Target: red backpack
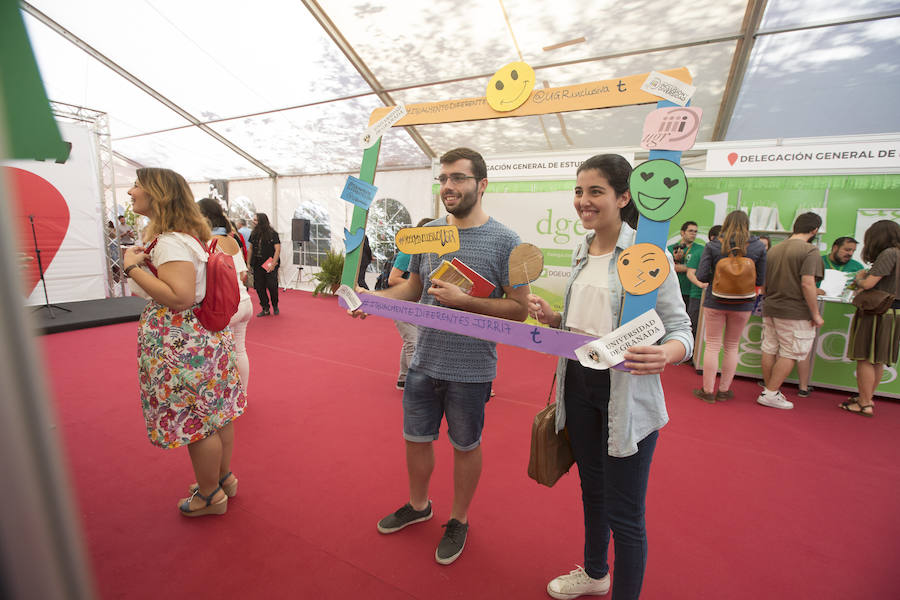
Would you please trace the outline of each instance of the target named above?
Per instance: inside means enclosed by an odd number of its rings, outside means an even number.
[[[204,299],[192,310],[202,325],[211,332],[217,332],[225,329],[238,309],[240,297],[233,257],[221,251],[216,252],[217,239],[213,238],[208,247],[196,237],[192,235],[208,254],[206,273],[206,293]],[[157,242],[156,238],[145,251],[148,255]],[[157,270],[148,260],[147,263],[153,274],[157,275]]]

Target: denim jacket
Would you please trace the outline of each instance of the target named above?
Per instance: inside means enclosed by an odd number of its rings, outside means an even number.
[[[669,421],[659,375],[636,375],[610,368],[610,383],[608,455],[614,457],[626,457],[637,453],[637,443]],[[659,344],[675,338],[685,346],[685,361],[689,359],[693,350],[690,320],[685,309],[672,257],[666,252],[670,265],[670,273],[658,290],[656,308],[666,331]],[[618,276],[616,265],[620,253],[634,243],[635,230],[623,222],[609,266],[609,285],[613,322],[618,324],[624,295]],[[596,232],[589,230],[586,237],[573,254],[573,269],[566,287],[561,325],[564,329],[571,294],[572,284],[587,262],[588,249]],[[560,358],[556,374],[556,430],[561,431],[565,425],[565,378],[567,358]]]

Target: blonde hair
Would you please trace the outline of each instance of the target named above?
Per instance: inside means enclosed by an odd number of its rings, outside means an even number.
[[[728,255],[732,248],[739,248],[746,253],[746,247],[749,241],[749,219],[746,213],[740,210],[735,210],[728,214],[723,223],[718,239],[720,241],[723,255]]]
[[[202,214],[194,201],[193,195],[185,179],[179,174],[169,169],[157,168],[139,168],[137,172],[137,183],[150,197],[153,208],[153,215],[150,223],[145,232],[145,241],[148,241],[163,233],[172,232],[181,232],[194,235],[205,243],[211,239],[211,231],[207,221]]]

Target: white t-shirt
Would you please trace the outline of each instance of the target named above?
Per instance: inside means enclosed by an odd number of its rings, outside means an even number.
[[[608,280],[610,262],[613,252],[597,256],[591,255],[587,257],[588,263],[581,271],[572,285],[570,301],[565,326],[571,330],[593,336],[600,337],[608,333],[613,329]]]
[[[195,238],[188,234],[177,232],[168,232],[160,235],[156,244],[150,254],[150,260],[157,269],[166,262],[179,261],[191,262],[196,270],[195,294],[194,303],[198,303],[205,297],[206,287],[206,264],[208,257],[206,252]],[[129,286],[133,294],[150,300],[150,297],[133,279],[129,279]],[[139,268],[149,271],[147,265],[141,265]]]
[[[248,270],[246,263],[240,250],[234,255],[230,255],[232,256],[235,267],[239,292],[241,301],[250,299],[248,290],[241,280],[240,274]]]

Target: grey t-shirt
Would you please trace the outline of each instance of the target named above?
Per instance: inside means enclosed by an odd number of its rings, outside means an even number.
[[[418,273],[423,283],[423,290],[420,303],[434,306],[438,304],[434,297],[427,293],[430,286],[429,274],[444,260],[450,261],[456,257],[496,286],[490,297],[502,297],[504,293],[502,288],[509,285],[508,265],[510,253],[520,242],[519,236],[513,231],[490,217],[488,222],[481,226],[459,230],[460,247],[458,251],[439,256],[433,252],[411,256],[409,271]],[[495,343],[470,337],[419,326],[418,340],[411,368],[438,379],[467,383],[480,383],[492,381],[495,377],[497,356]],[[438,226],[447,225],[447,218],[443,218],[431,222],[426,226]]]

